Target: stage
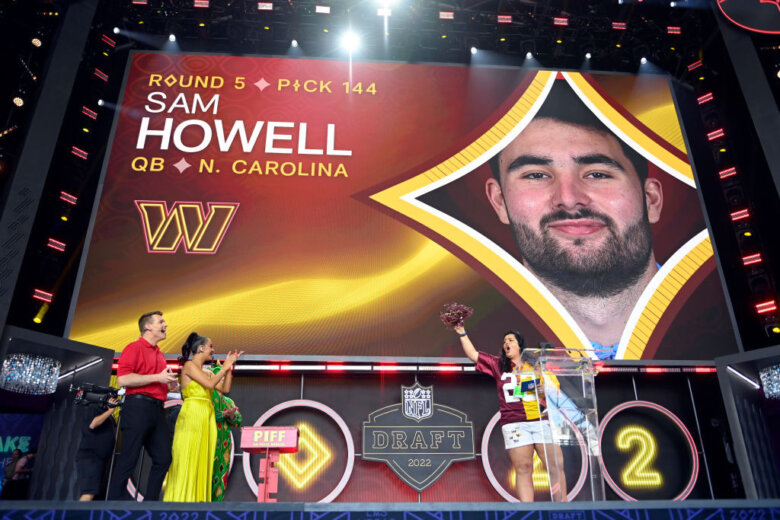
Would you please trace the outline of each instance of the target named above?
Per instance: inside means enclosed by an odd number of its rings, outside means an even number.
[[[261,504],[246,502],[200,503],[169,503],[157,502],[153,504],[118,502],[9,501],[0,503],[2,520],[142,520],[359,520],[368,519],[407,520],[548,520],[700,520],[777,520],[780,516],[780,500],[694,500],[684,502],[662,501],[647,501],[630,503],[613,501],[601,502],[507,504],[503,503],[318,503],[289,503]]]

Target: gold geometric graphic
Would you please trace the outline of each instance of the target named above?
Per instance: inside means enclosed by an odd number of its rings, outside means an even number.
[[[328,462],[333,457],[329,451],[312,428],[307,423],[301,423],[297,425],[299,432],[298,452],[294,454],[281,454],[277,466],[281,474],[298,489],[302,489]]]
[[[532,109],[543,101],[558,76],[556,71],[538,71],[521,97],[494,126],[455,154],[427,170],[371,195],[371,199],[419,224],[458,247],[500,279],[504,285],[526,302],[557,336],[561,346],[576,350],[592,348],[591,343],[560,302],[548,294],[546,287],[514,258],[479,232],[421,202],[420,197],[476,169],[501,146],[524,127],[532,116]],[[637,303],[635,316],[621,339],[617,359],[641,359],[662,314],[682,288],[713,254],[708,234],[705,229],[690,240],[684,255],[673,255],[676,263],[648,285],[647,295],[657,289],[660,293]],[[582,73],[562,72],[560,74],[612,131],[666,173],[690,187],[696,189],[692,168],[685,159],[668,150],[610,104]]]

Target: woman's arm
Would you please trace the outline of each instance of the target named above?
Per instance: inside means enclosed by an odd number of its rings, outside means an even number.
[[[205,388],[210,389],[214,389],[217,385],[226,375],[224,369],[215,375],[210,372],[206,372],[201,368],[196,366],[194,362],[190,361],[187,361],[182,369],[182,376],[186,376],[190,379],[195,381]]]
[[[230,392],[232,385],[233,376],[232,372],[232,368],[227,370],[227,373],[224,378],[217,386],[217,390],[219,390],[222,394],[226,394]],[[225,367],[220,364],[221,368],[220,372],[225,371]]]
[[[235,411],[232,419],[229,423],[233,426],[240,426],[242,423],[242,416],[238,408],[239,407],[235,407]]]
[[[214,389],[221,380],[226,377],[235,362],[244,352],[240,352],[236,351],[235,353],[231,351],[228,354],[219,373],[215,374],[203,371],[201,367],[196,367],[192,361],[187,361],[182,370],[182,375],[185,375],[191,379],[196,381],[205,388]]]
[[[462,347],[466,355],[472,362],[476,363],[478,359],[478,352],[468,336],[463,325],[456,325],[453,329],[459,335]]]

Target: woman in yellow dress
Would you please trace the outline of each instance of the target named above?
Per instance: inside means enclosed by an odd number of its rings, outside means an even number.
[[[214,410],[211,398],[211,389],[218,388],[237,359],[243,352],[229,352],[223,364],[223,370],[216,374],[204,371],[202,365],[211,360],[214,350],[211,339],[192,332],[182,348],[182,356],[181,385],[184,402],[176,422],[172,451],[173,460],[168,473],[164,501],[187,502],[206,502],[211,500],[211,484],[217,432]]]

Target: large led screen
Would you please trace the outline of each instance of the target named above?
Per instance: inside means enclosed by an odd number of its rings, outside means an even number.
[[[175,353],[191,330],[211,337],[217,346],[273,356],[463,357],[456,337],[439,322],[441,305],[457,300],[476,309],[468,324],[472,339],[482,350],[497,351],[505,329],[519,329],[531,345],[544,341],[592,351],[594,357],[628,359],[708,359],[737,350],[672,92],[665,76],[597,74],[501,68],[153,53],[134,53],[128,67],[69,324],[69,338],[119,351],[137,335],[136,320],[145,311],[162,310],[170,328],[162,349]]]

